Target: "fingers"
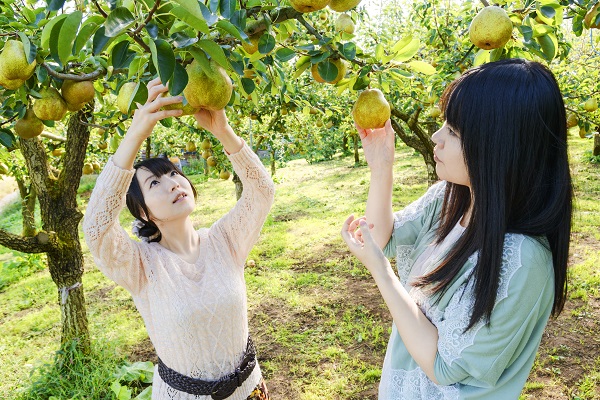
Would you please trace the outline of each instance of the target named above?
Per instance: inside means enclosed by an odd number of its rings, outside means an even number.
[[[148,96],[147,103],[150,103],[157,99],[161,94],[168,91],[168,87],[159,83],[152,86],[153,87],[148,86]]]
[[[373,242],[373,238],[370,231],[373,227],[371,223],[370,225],[365,221],[367,220],[362,220],[360,222],[361,243]]]
[[[358,228],[360,220],[364,220],[366,217],[363,216],[363,217],[356,219],[353,220],[349,225],[348,229],[353,232]],[[352,216],[353,218],[353,215]]]

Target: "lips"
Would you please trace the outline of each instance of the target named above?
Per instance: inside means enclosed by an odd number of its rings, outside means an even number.
[[[187,197],[187,194],[185,193],[179,193],[173,201],[172,203],[174,204],[174,203],[178,202],[183,199]]]

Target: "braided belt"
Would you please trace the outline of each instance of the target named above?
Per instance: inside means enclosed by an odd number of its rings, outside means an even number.
[[[246,350],[243,357],[242,361],[235,371],[214,381],[208,381],[189,377],[179,373],[168,367],[159,358],[158,363],[158,371],[162,380],[174,389],[193,395],[210,395],[212,399],[217,400],[225,399],[233,394],[238,387],[250,376],[256,365],[256,353],[254,344],[249,336]]]

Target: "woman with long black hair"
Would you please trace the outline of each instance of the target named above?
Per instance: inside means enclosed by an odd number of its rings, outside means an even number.
[[[351,250],[371,272],[392,315],[394,323],[384,363],[379,391],[379,399],[518,399],[531,369],[549,316],[559,314],[564,306],[567,286],[567,263],[571,225],[573,192],[568,162],[566,117],[562,96],[552,72],[539,63],[515,59],[486,64],[469,70],[446,88],[441,100],[446,122],[433,136],[436,171],[441,181],[434,185],[418,200],[394,215],[392,208],[394,133],[389,123],[382,129],[370,130],[358,129],[371,173],[371,180],[365,217],[356,219],[351,215],[344,223],[342,235]],[[396,256],[399,279],[394,273],[386,256]]]

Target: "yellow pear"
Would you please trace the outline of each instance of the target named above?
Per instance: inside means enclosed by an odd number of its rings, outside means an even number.
[[[56,157],[60,157],[64,152],[64,149],[62,148],[54,148],[56,149],[52,150],[52,155]]]
[[[18,120],[14,127],[15,132],[23,139],[29,139],[38,136],[43,132],[44,126],[43,122],[36,116],[32,108],[28,108],[23,118]]]
[[[469,37],[475,46],[486,50],[498,48],[502,47],[507,43],[511,36],[513,28],[513,24],[505,10],[497,6],[487,6],[480,11],[473,19],[469,28]]]
[[[185,115],[192,115],[199,111],[197,109],[193,107],[188,103],[184,106],[182,102],[181,103],[177,103],[168,105],[162,107],[162,109],[167,110],[174,110],[179,109],[183,110],[182,116]],[[167,93],[164,93],[160,96],[165,97],[167,97],[171,95]]]
[[[222,109],[228,104],[232,94],[233,88],[231,80],[224,69],[215,61],[212,58],[209,62],[209,71],[204,71],[195,59],[186,69],[189,79],[183,93],[191,106],[195,108],[202,108],[210,110],[218,110]]]
[[[439,106],[435,105],[429,109],[429,114],[432,118],[436,118],[440,116],[442,112]]]
[[[318,64],[313,64],[311,68],[311,73],[313,77],[317,82],[322,83],[327,82],[325,83],[335,84],[341,80],[346,75],[347,69],[346,63],[341,59],[330,60],[337,68],[338,72],[334,80],[329,82],[323,79],[320,75],[318,71]]]
[[[23,85],[25,81],[21,79],[9,79],[5,77],[2,75],[2,71],[0,69],[0,86],[1,86],[8,90],[15,90],[17,89]]]
[[[258,43],[261,36],[262,35],[259,34],[255,35],[249,36],[248,40],[251,42],[249,43],[245,41],[242,41],[242,46],[245,51],[249,54],[253,54],[257,52],[258,50]]]
[[[57,121],[63,119],[67,111],[67,104],[56,89],[52,87],[40,90],[41,98],[35,100],[33,107],[33,111],[38,118],[42,120],[50,120]]]
[[[349,34],[353,34],[355,29],[355,25],[350,16],[351,15],[345,14],[340,14],[337,19],[335,23],[335,30],[338,31],[344,32]]]
[[[206,138],[202,141],[201,146],[201,147],[203,150],[207,150],[209,149],[213,146],[212,145],[211,141],[207,138]]]
[[[36,66],[36,61],[34,60],[31,64],[27,62],[27,58],[24,49],[23,42],[16,40],[8,40],[4,46],[1,54],[0,52],[0,69],[2,76],[10,80],[14,80],[19,79],[25,81],[33,74]]]
[[[226,170],[224,170],[220,172],[219,177],[224,180],[228,180],[230,176],[230,173]]]
[[[93,165],[90,163],[85,163],[82,170],[83,174],[86,175],[92,174],[94,172]]]
[[[578,119],[576,115],[572,113],[568,115],[567,120],[567,127],[570,128],[574,127],[578,125]]]
[[[589,29],[600,29],[600,21],[596,23],[594,23],[597,19],[597,18],[600,13],[600,3],[598,3],[585,15],[584,22],[584,26]]]
[[[121,113],[126,115],[130,114],[129,110],[129,106],[132,100],[134,95],[134,91],[137,85],[137,82],[128,82],[123,84],[120,89],[117,96],[117,106]]]
[[[598,109],[598,103],[596,99],[594,98],[589,98],[584,104],[584,109],[589,112],[593,112]]]
[[[217,165],[217,160],[213,157],[215,156],[211,156],[206,159],[207,163],[207,165],[213,167]]]
[[[211,157],[211,152],[208,150],[204,150],[201,155],[202,158],[207,159],[210,157]]]
[[[365,89],[359,96],[353,107],[352,112],[354,120],[358,126],[364,129],[371,129],[382,128],[391,115],[391,110],[389,104],[380,90],[376,89]]]
[[[92,81],[81,81],[65,80],[61,88],[61,93],[64,100],[66,101],[69,111],[76,111],[84,107],[89,102],[93,100],[95,95],[95,90]]]
[[[186,152],[192,152],[196,151],[197,148],[195,143],[192,141],[188,141],[186,144]]]
[[[323,9],[327,6],[330,0],[290,0],[290,5],[297,11],[304,13],[308,13]]]
[[[338,12],[345,12],[357,6],[361,1],[362,0],[331,0],[328,6],[331,9]]]
[[[108,147],[108,143],[106,141],[102,141],[98,143],[98,148],[101,150],[106,150]]]

